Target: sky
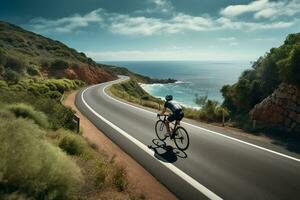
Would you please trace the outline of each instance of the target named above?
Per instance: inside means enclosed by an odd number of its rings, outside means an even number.
[[[254,61],[259,57],[265,54],[270,48],[280,46],[288,34],[300,32],[300,0],[186,0],[50,0],[0,0],[0,19],[20,26],[26,29],[53,39],[58,40],[98,61],[145,60],[199,60],[212,61],[237,60]]]

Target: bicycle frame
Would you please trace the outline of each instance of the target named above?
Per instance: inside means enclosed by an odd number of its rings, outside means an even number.
[[[189,144],[189,137],[187,132],[184,128],[180,126],[180,121],[177,121],[176,119],[175,123],[171,122],[169,122],[175,126],[171,127],[169,124],[169,129],[170,133],[169,135],[171,140],[173,140],[178,149],[182,150],[186,150],[188,148]],[[157,136],[160,140],[164,140],[169,136],[165,134],[167,133],[166,132],[162,132],[164,129],[164,127],[167,127],[167,117],[170,115],[158,115],[158,120],[155,125],[155,131]]]
[[[180,122],[176,120],[175,119],[175,123],[173,122],[169,122],[169,124],[173,124],[173,129],[170,125],[169,127],[172,131],[171,130],[172,134],[174,130],[175,131],[178,125],[180,125]],[[158,118],[164,122],[166,125],[167,121],[167,117],[170,116],[165,114],[163,115],[159,115]]]

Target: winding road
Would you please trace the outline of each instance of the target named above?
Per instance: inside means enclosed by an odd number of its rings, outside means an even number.
[[[200,127],[196,122],[185,120],[182,124],[190,134],[190,147],[184,152],[179,151],[172,142],[163,143],[156,138],[154,126],[157,119],[155,112],[128,104],[108,95],[105,89],[114,83],[124,81],[129,78],[122,76],[120,79],[88,87],[77,93],[75,105],[85,116],[112,140],[136,160],[179,198],[188,200],[197,199],[286,199],[300,199],[300,156],[274,145],[242,138],[225,133],[221,133]]]

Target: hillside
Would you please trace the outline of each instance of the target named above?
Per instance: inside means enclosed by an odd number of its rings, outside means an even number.
[[[269,98],[272,94],[280,85],[287,88],[295,86],[297,89],[300,85],[300,33],[288,35],[283,45],[277,48],[273,48],[263,56],[253,63],[252,69],[243,72],[239,78],[238,82],[232,85],[226,85],[221,89],[224,99],[223,105],[229,109],[231,114],[230,116],[244,125],[250,122],[249,111],[257,104],[261,103],[264,99]],[[268,119],[273,115],[272,112],[279,112],[278,109],[268,109],[265,113]],[[286,116],[285,113],[280,113],[279,116]],[[300,99],[294,99],[291,101],[300,101]],[[268,123],[268,120],[261,120],[264,122]],[[293,121],[299,121],[295,119],[290,119]],[[284,112],[285,112],[285,109],[280,109]],[[298,110],[295,115],[299,114]],[[296,103],[300,105],[300,102]],[[283,103],[287,104],[288,102]]]
[[[138,199],[142,194],[133,188],[133,184],[129,183],[125,168],[119,164],[114,162],[114,156],[109,152],[100,151],[96,145],[81,135],[89,131],[81,128],[82,120],[79,125],[74,110],[62,104],[62,100],[69,92],[80,89],[88,84],[98,83],[118,78],[104,69],[91,59],[61,43],[24,30],[19,27],[0,21],[0,160],[0,200],[7,200],[17,199],[21,200],[62,199],[66,200],[119,199]]]
[[[42,78],[54,77],[59,78],[79,79],[91,84],[103,82],[115,79],[117,77],[109,72],[108,72],[90,58],[87,57],[84,53],[80,53],[58,41],[53,40],[25,30],[17,26],[4,22],[0,22],[0,78],[8,81],[9,82],[15,82],[21,79],[25,79],[29,77]]]
[[[140,82],[147,83],[168,83],[177,81],[172,79],[154,79],[149,77],[134,73],[123,67],[111,66],[97,63],[82,52],[78,52],[62,43],[31,32],[9,23],[0,21],[0,79],[3,79],[9,82],[15,83],[19,80],[29,78],[61,78],[78,79],[84,81],[89,84],[93,84],[113,80],[117,78],[117,75],[126,75],[131,77]]]

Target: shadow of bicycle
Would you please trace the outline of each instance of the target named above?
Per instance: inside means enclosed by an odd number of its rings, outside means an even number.
[[[177,148],[172,147],[171,145],[167,145],[166,142],[163,141],[158,139],[153,139],[151,145],[149,145],[147,146],[155,152],[154,156],[158,159],[164,162],[171,163],[177,162],[178,158],[185,159],[187,158],[187,154],[183,151],[182,151]]]

